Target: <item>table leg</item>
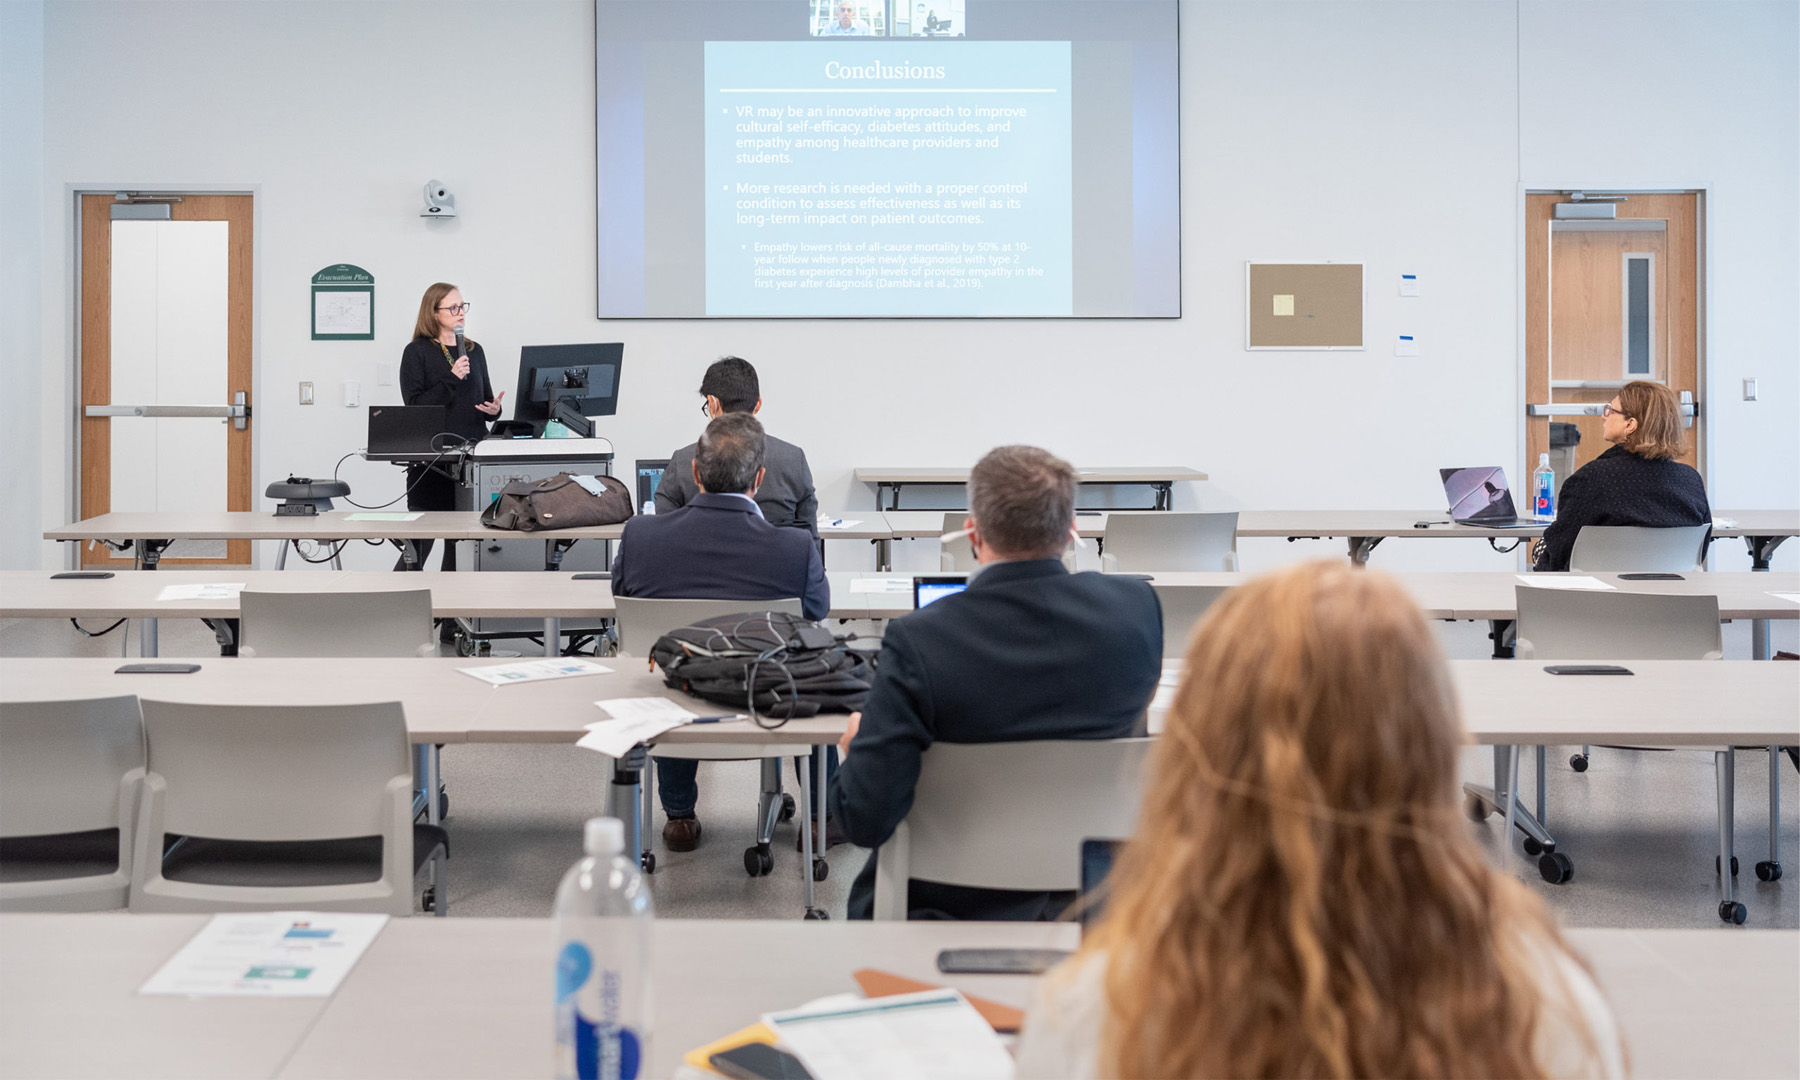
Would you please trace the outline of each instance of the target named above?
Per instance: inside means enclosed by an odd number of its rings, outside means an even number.
[[[1771,746],[1768,750],[1769,839],[1769,865],[1775,869],[1771,872],[1778,875],[1780,863],[1779,838],[1780,798],[1779,764],[1781,757],[1780,747]]]
[[[435,743],[421,744],[425,763],[426,817],[427,823],[433,825],[441,825],[441,801],[439,796],[441,771],[439,749]]]
[[[1742,918],[1733,913],[1742,907],[1736,903],[1734,895],[1734,879],[1731,873],[1734,843],[1734,782],[1735,756],[1733,748],[1715,752],[1715,765],[1719,823],[1719,876],[1721,881],[1722,899],[1720,909],[1721,919],[1741,924]]]
[[[1355,536],[1347,537],[1349,553],[1352,563],[1358,565],[1366,565],[1373,550],[1381,541],[1383,537]]]
[[[1536,789],[1536,817],[1539,823],[1547,826],[1547,804],[1546,767],[1547,747],[1539,744],[1535,751]]]
[[[416,571],[420,569],[419,560],[417,549],[413,541],[409,539],[401,541],[402,557],[408,571]]]
[[[158,623],[157,618],[146,618],[141,620],[141,633],[140,650],[141,656],[148,658],[159,656]]]
[[[560,617],[546,617],[544,621],[544,656],[553,658],[560,655],[560,640],[561,636]]]
[[[623,823],[627,850],[647,851],[644,839],[644,823],[639,814],[640,788],[648,751],[642,743],[614,761],[614,770],[606,802],[608,816],[616,817]]]
[[[1153,510],[1168,511],[1172,509],[1172,482],[1152,484],[1155,495]]]
[[[892,540],[888,538],[881,538],[870,541],[875,545],[876,553],[876,572],[887,572],[891,570],[891,550]]]
[[[288,539],[284,539],[278,542],[278,550],[275,569],[279,571],[285,569],[289,545],[294,542]]]
[[[1784,536],[1746,536],[1744,538],[1748,552],[1752,560],[1752,571],[1765,572],[1770,570],[1773,552],[1788,538]]]
[[[1518,796],[1517,791],[1519,755],[1519,747],[1515,745],[1505,747],[1507,758],[1507,789],[1505,797],[1505,832],[1508,845],[1512,844],[1512,835],[1516,825]]]
[[[1771,655],[1769,619],[1751,619],[1752,639],[1752,660],[1769,660]]]
[[[804,896],[804,919],[813,920],[824,918],[824,914],[816,908],[814,872],[814,853],[813,830],[808,819],[811,815],[804,809],[812,805],[812,793],[814,786],[809,775],[811,770],[801,768],[799,777],[801,792],[801,806],[803,812],[796,816],[796,820],[801,830],[803,890]]]

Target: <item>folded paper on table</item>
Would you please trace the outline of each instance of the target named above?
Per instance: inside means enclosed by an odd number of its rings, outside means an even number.
[[[989,1024],[961,994],[951,989],[895,995],[843,1006],[766,1014],[763,1021],[777,1034],[785,1048],[797,1055],[817,1080],[885,1080],[896,1077],[926,1076],[947,1080],[1011,1080],[1013,1060]]]
[[[517,683],[610,673],[613,669],[585,659],[571,658],[519,662],[481,667],[459,668],[461,672],[495,686]]]
[[[1767,594],[1775,597],[1797,603],[1800,603],[1800,592],[1776,592],[1772,591]]]
[[[166,585],[158,594],[157,601],[220,600],[236,599],[246,585],[242,583],[208,583],[204,584]]]
[[[250,914],[217,914],[138,990],[143,995],[275,997],[325,997],[331,995],[389,919],[386,914],[269,912]]]
[[[912,590],[913,580],[909,577],[862,577],[851,580],[849,591],[853,593],[906,593]]]
[[[817,524],[818,529],[826,531],[849,529],[861,524],[862,520],[836,519],[832,520],[820,519]]]
[[[585,725],[587,732],[575,745],[616,758],[623,757],[637,744],[648,742],[669,731],[692,722],[696,715],[673,701],[662,698],[629,698],[594,702],[614,718]]]
[[[1737,520],[1728,516],[1714,516],[1711,521],[1712,527],[1716,529],[1721,528],[1735,528],[1738,524]]]
[[[1532,574],[1516,575],[1519,581],[1531,587],[1551,589],[1592,591],[1613,590],[1613,586],[1590,576],[1580,575]]]

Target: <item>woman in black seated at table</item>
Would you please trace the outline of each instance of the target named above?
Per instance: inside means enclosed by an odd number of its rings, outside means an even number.
[[[403,352],[399,374],[402,402],[408,406],[446,406],[445,445],[453,435],[474,443],[488,434],[488,420],[499,416],[504,392],[493,393],[482,346],[464,336],[466,356],[458,354],[456,332],[470,307],[456,286],[438,281],[425,290],[416,322],[414,338]],[[456,509],[456,485],[449,475],[420,463],[407,467],[408,510],[447,511]],[[441,567],[446,571],[455,571],[455,542],[447,542]],[[415,541],[420,570],[433,545],[431,540]],[[394,569],[406,569],[404,557]]]
[[[1603,438],[1613,446],[1568,477],[1560,494],[1555,521],[1546,528],[1534,568],[1540,571],[1568,571],[1575,539],[1584,526],[1684,527],[1711,523],[1711,513],[1703,481],[1695,469],[1676,460],[1685,450],[1680,405],[1675,393],[1664,385],[1644,380],[1627,383],[1604,409]]]

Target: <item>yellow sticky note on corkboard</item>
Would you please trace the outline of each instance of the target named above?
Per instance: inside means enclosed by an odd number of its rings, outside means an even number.
[[[1273,299],[1273,316],[1294,316],[1294,296],[1290,294],[1274,294]]]

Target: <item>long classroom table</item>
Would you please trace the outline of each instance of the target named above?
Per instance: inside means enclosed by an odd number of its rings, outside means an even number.
[[[545,655],[555,655],[563,618],[613,616],[615,609],[609,580],[564,572],[473,572],[409,574],[389,572],[349,571],[302,573],[222,568],[191,571],[116,571],[111,578],[58,578],[48,571],[0,571],[0,618],[126,618],[143,620],[142,656],[158,655],[158,620],[172,618],[219,620],[239,618],[241,604],[236,596],[199,600],[158,600],[163,589],[184,584],[239,583],[253,591],[305,593],[376,592],[430,589],[434,618],[526,618],[543,620]],[[911,594],[878,594],[855,589],[854,580],[874,576],[854,571],[827,571],[832,600],[829,619],[890,618],[911,609]]]
[[[1284,510],[1240,510],[1237,531],[1239,537],[1302,539],[1345,538],[1351,560],[1365,564],[1375,547],[1386,538],[1531,539],[1542,536],[1545,525],[1535,524],[1513,529],[1488,528],[1455,523],[1444,511]],[[1768,570],[1774,550],[1786,540],[1800,534],[1800,510],[1769,510],[1765,511],[1716,511],[1715,518],[1733,520],[1734,525],[1714,527],[1714,539],[1743,538],[1756,570]],[[944,511],[886,511],[893,539],[935,538],[943,533]],[[1079,512],[1076,532],[1085,539],[1102,539],[1110,513],[1141,513],[1145,511]],[[891,552],[877,541],[878,568],[891,567]],[[1426,528],[1417,527],[1420,521],[1433,522]]]
[[[1078,484],[1148,486],[1153,489],[1153,510],[1166,511],[1172,508],[1172,488],[1174,483],[1206,481],[1207,473],[1185,466],[1120,467],[1076,468]],[[973,467],[908,467],[904,468],[858,467],[853,470],[855,481],[876,487],[876,505],[881,508],[883,494],[890,494],[887,510],[898,510],[901,491],[904,486],[942,487],[966,485]]]
[[[136,990],[207,922],[204,915],[122,915],[0,914],[0,1076],[278,1077],[290,1080],[419,1078],[425,1080],[550,1075],[554,943],[548,919],[391,919],[332,998],[192,998],[138,995]],[[1079,935],[1074,924],[663,920],[653,929],[653,1027],[647,1076],[672,1076],[687,1051],[737,1030],[767,1013],[856,988],[851,972],[870,967],[1026,1008],[1037,980],[1033,977],[942,975],[934,966],[940,948],[1073,948]],[[1800,1072],[1794,1017],[1800,1014],[1800,931],[1570,929],[1566,936],[1591,967],[1617,1018],[1634,1075],[1646,1078],[1793,1076]]]
[[[400,700],[415,744],[478,742],[574,743],[601,714],[595,700],[660,695],[702,709],[632,657],[607,658],[608,674],[489,687],[456,670],[494,662],[452,658],[339,659],[209,658],[199,660],[202,671],[188,675],[115,674],[118,658],[0,659],[0,704],[123,694],[170,702],[257,704],[340,704]],[[1553,677],[1539,663],[1456,660],[1449,663],[1470,742],[1507,748],[1507,755],[1496,754],[1496,784],[1484,801],[1512,817],[1521,813],[1515,797],[1518,747],[1541,745],[1800,746],[1800,678],[1785,664],[1750,661],[1632,661],[1632,678]],[[787,722],[769,731],[745,720],[679,728],[656,740],[661,744],[821,747],[835,743],[846,728],[843,714]],[[608,801],[643,853],[640,786],[644,754],[641,749],[615,761]],[[1729,811],[1721,815],[1720,846],[1726,864],[1735,847]],[[822,803],[822,755],[814,753],[812,795]],[[1722,781],[1729,777],[1730,751],[1715,759]],[[1720,878],[1727,903],[1732,899],[1731,877]],[[425,791],[436,790],[436,775],[427,775]],[[1150,727],[1159,727],[1153,704]]]

